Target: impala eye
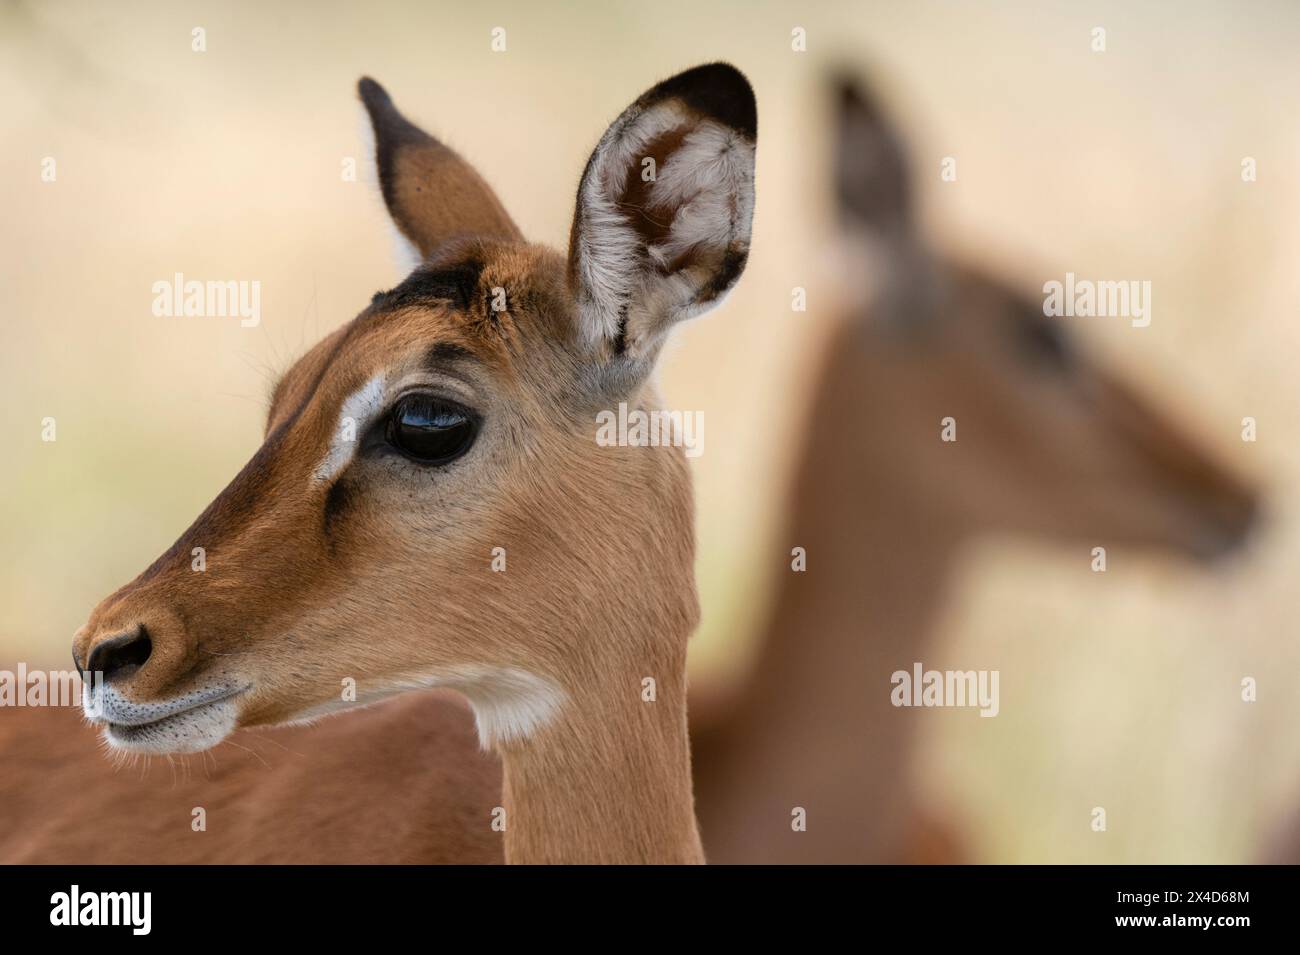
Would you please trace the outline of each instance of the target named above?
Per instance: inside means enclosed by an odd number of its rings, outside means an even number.
[[[479,425],[478,418],[468,410],[452,402],[427,394],[410,394],[398,400],[389,415],[386,428],[386,439],[389,444],[407,456],[424,464],[439,465],[448,463],[466,453],[473,444]]]
[[[1019,321],[1017,329],[1022,347],[1028,351],[1032,358],[1058,371],[1067,371],[1074,365],[1074,352],[1071,341],[1058,320],[1054,321],[1037,312],[1031,312]]]

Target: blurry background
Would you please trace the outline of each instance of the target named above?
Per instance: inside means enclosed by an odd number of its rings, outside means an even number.
[[[725,58],[749,74],[760,104],[758,203],[750,269],[724,309],[679,331],[662,367],[668,406],[705,411],[705,454],[694,461],[704,625],[693,646],[696,680],[723,676],[744,662],[772,575],[788,567],[788,544],[777,539],[782,490],[815,351],[829,320],[826,72],[847,62],[869,77],[910,143],[930,236],[1036,288],[1064,274],[1152,280],[1154,321],[1137,335],[1123,322],[1083,322],[1087,342],[1172,405],[1270,489],[1271,525],[1248,554],[1216,575],[1151,561],[1093,576],[1079,554],[991,541],[973,555],[946,609],[944,660],[1002,669],[1002,715],[988,721],[962,711],[927,712],[921,784],[966,820],[979,857],[995,861],[1245,861],[1283,807],[1300,800],[1300,656],[1292,615],[1300,561],[1297,342],[1300,9],[1289,3],[1182,3],[1167,11],[1124,4],[808,3],[626,2],[547,10],[539,3],[20,3],[0,2],[0,262],[0,416],[6,465],[0,472],[0,665],[68,666],[70,637],[94,604],[164,550],[258,446],[271,381],[297,354],[399,279],[375,185],[340,177],[346,157],[365,167],[355,80],[366,72],[386,83],[402,110],[476,162],[531,239],[564,244],[578,173],[605,124],[652,82],[694,63]],[[155,318],[151,283],[175,274],[262,282],[262,325],[243,329],[236,318]],[[1091,834],[1078,806],[1107,806],[1109,833]],[[958,182],[939,181],[940,157],[958,157]],[[1258,418],[1258,443],[1239,442],[1240,419]],[[1241,677],[1259,680],[1259,702],[1240,702]],[[1240,181],[1243,156],[1258,160],[1258,182]],[[1107,52],[1090,52],[1092,27],[1106,27]],[[791,311],[793,287],[808,288],[808,312]],[[41,442],[41,420],[57,418],[57,442]],[[507,52],[490,51],[492,28],[505,27]],[[807,53],[791,51],[793,28],[806,29]],[[191,51],[193,28],[206,30],[206,53]],[[41,181],[44,158],[56,159],[57,181]]]

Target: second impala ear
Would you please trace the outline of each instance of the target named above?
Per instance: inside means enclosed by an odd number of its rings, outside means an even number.
[[[427,258],[435,248],[456,235],[518,240],[523,237],[493,191],[473,167],[457,154],[406,119],[396,108],[383,86],[365,76],[357,86],[373,127],[378,176],[385,203],[398,230],[414,246],[418,258]]]
[[[908,174],[908,157],[904,145],[866,88],[847,78],[840,81],[837,91],[837,145],[835,157],[835,178],[841,213],[846,221],[881,233],[894,234],[908,229],[912,218],[911,185]]]
[[[728,64],[699,66],[658,84],[633,103],[607,130],[591,157],[580,182],[569,250],[569,278],[578,303],[579,339],[606,359],[616,356],[635,362],[651,362],[671,326],[716,305],[740,277],[748,256],[754,201],[754,165],[757,116],[753,92],[743,75]]]

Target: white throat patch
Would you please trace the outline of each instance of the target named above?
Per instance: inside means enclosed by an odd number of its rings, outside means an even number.
[[[290,721],[295,724],[308,723],[328,714],[379,702],[402,692],[424,689],[445,688],[456,690],[465,696],[474,713],[481,748],[489,749],[499,744],[526,739],[552,720],[567,700],[567,693],[553,681],[521,668],[466,664],[398,676],[379,685],[359,686],[355,702],[333,701],[313,708]]]
[[[498,744],[528,738],[553,718],[565,701],[565,692],[551,681],[525,670],[512,668],[483,668],[475,678],[457,687],[468,699],[473,709],[481,746],[486,749]]]

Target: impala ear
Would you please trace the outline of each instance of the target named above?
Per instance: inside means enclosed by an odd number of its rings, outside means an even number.
[[[891,329],[916,333],[935,328],[952,310],[948,299],[951,292],[945,272],[939,268],[915,221],[906,146],[868,90],[849,78],[834,84],[837,139],[834,154],[834,177],[843,232],[837,254],[844,257],[839,266],[844,307],[878,326],[885,322]]]
[[[605,360],[618,360],[631,371],[645,371],[654,359],[670,327],[718,304],[742,273],[749,249],[754,199],[754,165],[757,115],[753,92],[743,75],[731,65],[716,63],[695,68],[664,81],[641,96],[606,131],[589,160],[579,186],[569,250],[569,281],[578,303],[579,342]]]
[[[911,189],[906,148],[872,97],[856,82],[846,79],[837,83],[837,138],[835,177],[841,213],[848,221],[880,232],[891,233],[908,228],[912,215]]]
[[[390,215],[401,234],[414,246],[419,259],[427,258],[433,250],[452,237],[469,235],[518,241],[523,237],[495,194],[475,169],[460,156],[406,119],[396,108],[383,86],[366,76],[359,81],[358,90],[374,131],[376,165],[382,193]]]

